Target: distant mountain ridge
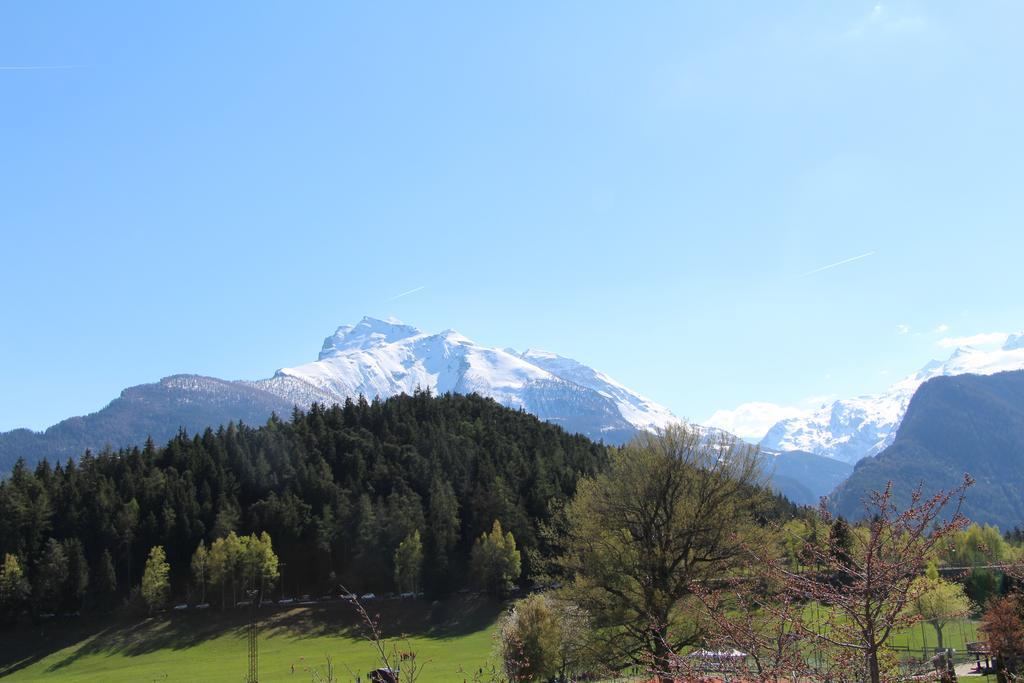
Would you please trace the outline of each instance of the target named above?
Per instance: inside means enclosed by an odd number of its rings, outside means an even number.
[[[1010,336],[999,350],[987,351],[966,347],[957,348],[946,361],[933,360],[916,373],[894,384],[882,394],[837,400],[807,415],[785,419],[775,424],[761,441],[762,447],[771,450],[799,450],[851,463],[876,455],[892,444],[912,398],[920,386],[932,378],[967,374],[988,375],[1000,372],[1024,369],[1024,333]]]
[[[864,513],[860,502],[868,491],[883,489],[891,479],[897,499],[906,502],[913,488],[922,483],[926,492],[952,488],[961,482],[966,471],[977,481],[967,493],[964,512],[973,521],[998,525],[1005,530],[1024,523],[1024,371],[1013,371],[984,376],[968,374],[933,378],[922,385],[912,399],[892,444],[875,457],[862,460],[851,475],[830,497],[830,504],[841,514],[854,519]]]
[[[107,446],[117,448],[142,444],[150,436],[157,443],[165,443],[182,428],[193,433],[208,427],[239,421],[254,425],[262,424],[273,412],[287,416],[293,407],[291,403],[265,391],[241,383],[194,375],[173,375],[155,383],[138,385],[123,390],[120,396],[95,413],[66,419],[41,432],[19,429],[0,434],[0,473],[9,471],[18,457],[32,463],[45,457],[53,461],[79,457],[87,449],[98,451]]]
[[[482,346],[450,329],[433,335],[397,321],[366,317],[354,325],[341,326],[324,341],[318,360],[292,368],[283,368],[269,378],[255,381],[230,381],[194,375],[176,375],[157,382],[130,387],[103,409],[86,416],[68,418],[42,432],[19,429],[0,434],[0,473],[8,471],[19,456],[32,463],[44,457],[57,460],[80,456],[86,449],[117,448],[141,444],[150,436],[160,444],[182,429],[192,432],[236,421],[259,425],[275,412],[287,416],[295,406],[306,408],[316,401],[328,405],[363,396],[370,400],[423,390],[439,393],[479,394],[591,438],[614,444],[625,442],[640,430],[658,429],[678,420],[670,411],[582,363],[550,352],[531,350],[523,352]]]
[[[354,326],[343,326],[325,340],[317,361],[279,371],[271,378],[250,384],[303,406],[315,401],[336,402],[359,395],[384,398],[425,388],[437,393],[479,393],[512,408],[519,408],[589,437],[618,443],[639,430],[659,429],[679,420],[666,408],[621,385],[613,379],[574,360],[550,352],[530,350],[524,352],[480,346],[452,329],[432,334],[394,320],[382,320],[366,317]]]
[[[777,452],[762,448],[763,468],[770,481],[771,488],[787,497],[790,501],[799,505],[817,506],[822,498],[827,496],[851,474],[853,466],[841,461],[801,451]]]

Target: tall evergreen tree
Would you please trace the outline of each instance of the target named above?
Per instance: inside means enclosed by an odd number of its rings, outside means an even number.
[[[40,559],[35,568],[35,575],[33,600],[35,611],[54,613],[59,605],[68,572],[68,562],[63,545],[59,542],[52,538],[47,541]]]

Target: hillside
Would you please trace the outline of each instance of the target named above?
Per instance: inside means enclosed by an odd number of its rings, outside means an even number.
[[[81,558],[93,583],[103,574],[103,563],[113,564],[117,586],[92,587],[85,595],[91,599],[104,593],[110,605],[139,581],[149,547],[165,546],[175,593],[185,595],[191,557],[199,544],[235,531],[240,534],[267,531],[284,566],[282,582],[293,594],[336,589],[339,582],[356,591],[394,591],[394,553],[399,544],[415,531],[421,535],[424,559],[423,587],[434,594],[464,585],[471,545],[496,519],[513,534],[523,555],[523,577],[532,575],[534,553],[543,550],[542,526],[574,492],[579,477],[599,471],[607,459],[606,447],[483,397],[451,394],[439,398],[420,392],[371,403],[362,400],[327,409],[315,404],[308,414],[296,411],[289,423],[275,418],[258,428],[234,425],[197,435],[177,434],[161,448],[154,445],[82,458],[77,464],[14,469],[10,478],[0,484],[0,557],[12,552],[28,560],[28,577],[34,581],[50,538],[66,546],[68,555]],[[63,596],[61,607],[73,611],[80,607],[74,596]]]
[[[770,478],[772,489],[783,495],[795,504],[814,506],[818,505],[821,498],[832,492],[853,470],[852,466],[844,462],[802,451],[792,451],[778,452],[762,449],[761,453],[764,458],[764,468]]]
[[[967,346],[959,347],[944,361],[932,360],[917,372],[893,384],[884,393],[836,400],[804,415],[785,419],[772,426],[761,442],[762,447],[777,451],[800,450],[854,464],[861,459],[876,455],[893,443],[911,399],[920,386],[933,378],[968,374],[989,375],[1000,372],[1024,369],[1024,333],[1009,336],[1000,349],[984,350]]]
[[[970,490],[963,510],[972,521],[997,525],[1005,529],[1024,523],[1024,370],[987,376],[969,375],[934,378],[923,384],[913,396],[893,444],[875,457],[862,460],[848,479],[831,495],[831,503],[840,514],[856,518],[861,512],[860,501],[867,491],[882,489],[890,479],[898,496],[904,501],[916,484],[923,483],[927,491],[956,486],[967,471],[977,480]]]
[[[670,411],[600,372],[577,361],[547,351],[502,349],[477,344],[451,329],[431,334],[396,321],[365,317],[356,324],[342,326],[324,340],[317,360],[292,368],[282,368],[268,378],[254,381],[231,381],[193,375],[178,375],[123,390],[119,398],[93,414],[66,419],[40,433],[21,428],[0,434],[0,476],[20,457],[32,464],[45,457],[53,461],[77,457],[87,449],[139,447],[149,438],[160,444],[182,429],[192,433],[231,422],[261,425],[274,413],[287,416],[295,405],[307,410],[314,402],[329,406],[362,396],[370,401],[425,390],[435,393],[480,394],[513,409],[520,409],[572,432],[611,444],[624,444],[640,430],[658,429],[678,420]]]
[[[88,415],[68,418],[42,432],[20,429],[0,434],[0,473],[8,471],[19,457],[32,464],[45,457],[54,462],[80,457],[88,448],[96,452],[106,447],[117,449],[141,445],[150,437],[158,443],[166,442],[181,429],[192,433],[231,422],[261,425],[273,412],[288,416],[294,406],[291,402],[266,391],[240,383],[194,375],[175,375],[154,383],[127,388],[104,408]]]

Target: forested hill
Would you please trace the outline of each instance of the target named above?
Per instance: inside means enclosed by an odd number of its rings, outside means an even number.
[[[581,476],[598,471],[608,459],[606,447],[479,396],[449,395],[438,397],[420,393],[397,396],[383,402],[350,401],[330,409],[316,405],[307,413],[296,411],[290,423],[274,417],[258,429],[236,424],[192,436],[181,433],[164,445],[93,454],[55,466],[43,461],[33,470],[20,463],[0,486],[0,559],[8,552],[19,556],[35,586],[45,571],[43,559],[51,538],[61,543],[72,567],[83,564],[88,574],[88,597],[113,599],[139,582],[148,548],[163,544],[171,567],[173,592],[183,594],[188,580],[190,559],[197,546],[234,530],[240,534],[267,531],[282,562],[282,578],[287,592],[317,590],[342,583],[358,591],[393,590],[393,556],[399,543],[417,529],[423,540],[425,589],[438,592],[463,585],[472,542],[496,520],[512,532],[522,552],[524,574],[530,573],[532,550],[543,550],[540,529],[555,507],[572,495]]]
[[[148,436],[161,443],[171,438],[181,427],[194,432],[209,426],[241,421],[260,425],[275,412],[287,416],[295,403],[250,385],[194,375],[174,375],[153,383],[129,387],[102,409],[88,415],[68,418],[38,433],[24,428],[0,433],[0,477],[8,473],[20,457],[32,465],[44,458],[64,460],[79,457],[87,448],[96,451],[108,446],[114,448],[131,447],[144,442]]]
[[[840,514],[854,518],[864,515],[860,501],[868,490],[880,490],[891,480],[898,498],[905,503],[914,487],[923,484],[925,492],[953,488],[961,482],[966,471],[977,481],[968,492],[963,510],[971,520],[1008,529],[1024,523],[1024,370],[987,376],[963,375],[931,379],[919,388],[911,401],[894,443],[877,456],[862,460],[849,478],[831,495],[831,503]]]

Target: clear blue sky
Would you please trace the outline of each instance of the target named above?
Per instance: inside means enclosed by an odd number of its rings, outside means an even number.
[[[430,331],[451,327],[484,344],[551,349],[587,362],[692,420],[752,400],[799,406],[812,396],[875,392],[944,350],[939,337],[1023,329],[1024,43],[1020,39],[1024,5],[1016,2],[664,3],[52,3],[6,2],[0,12],[0,293],[0,429],[42,426],[101,407],[125,387],[181,371],[253,379],[315,357],[324,335],[364,315],[395,316]],[[809,271],[865,254],[869,256],[815,273]]]

